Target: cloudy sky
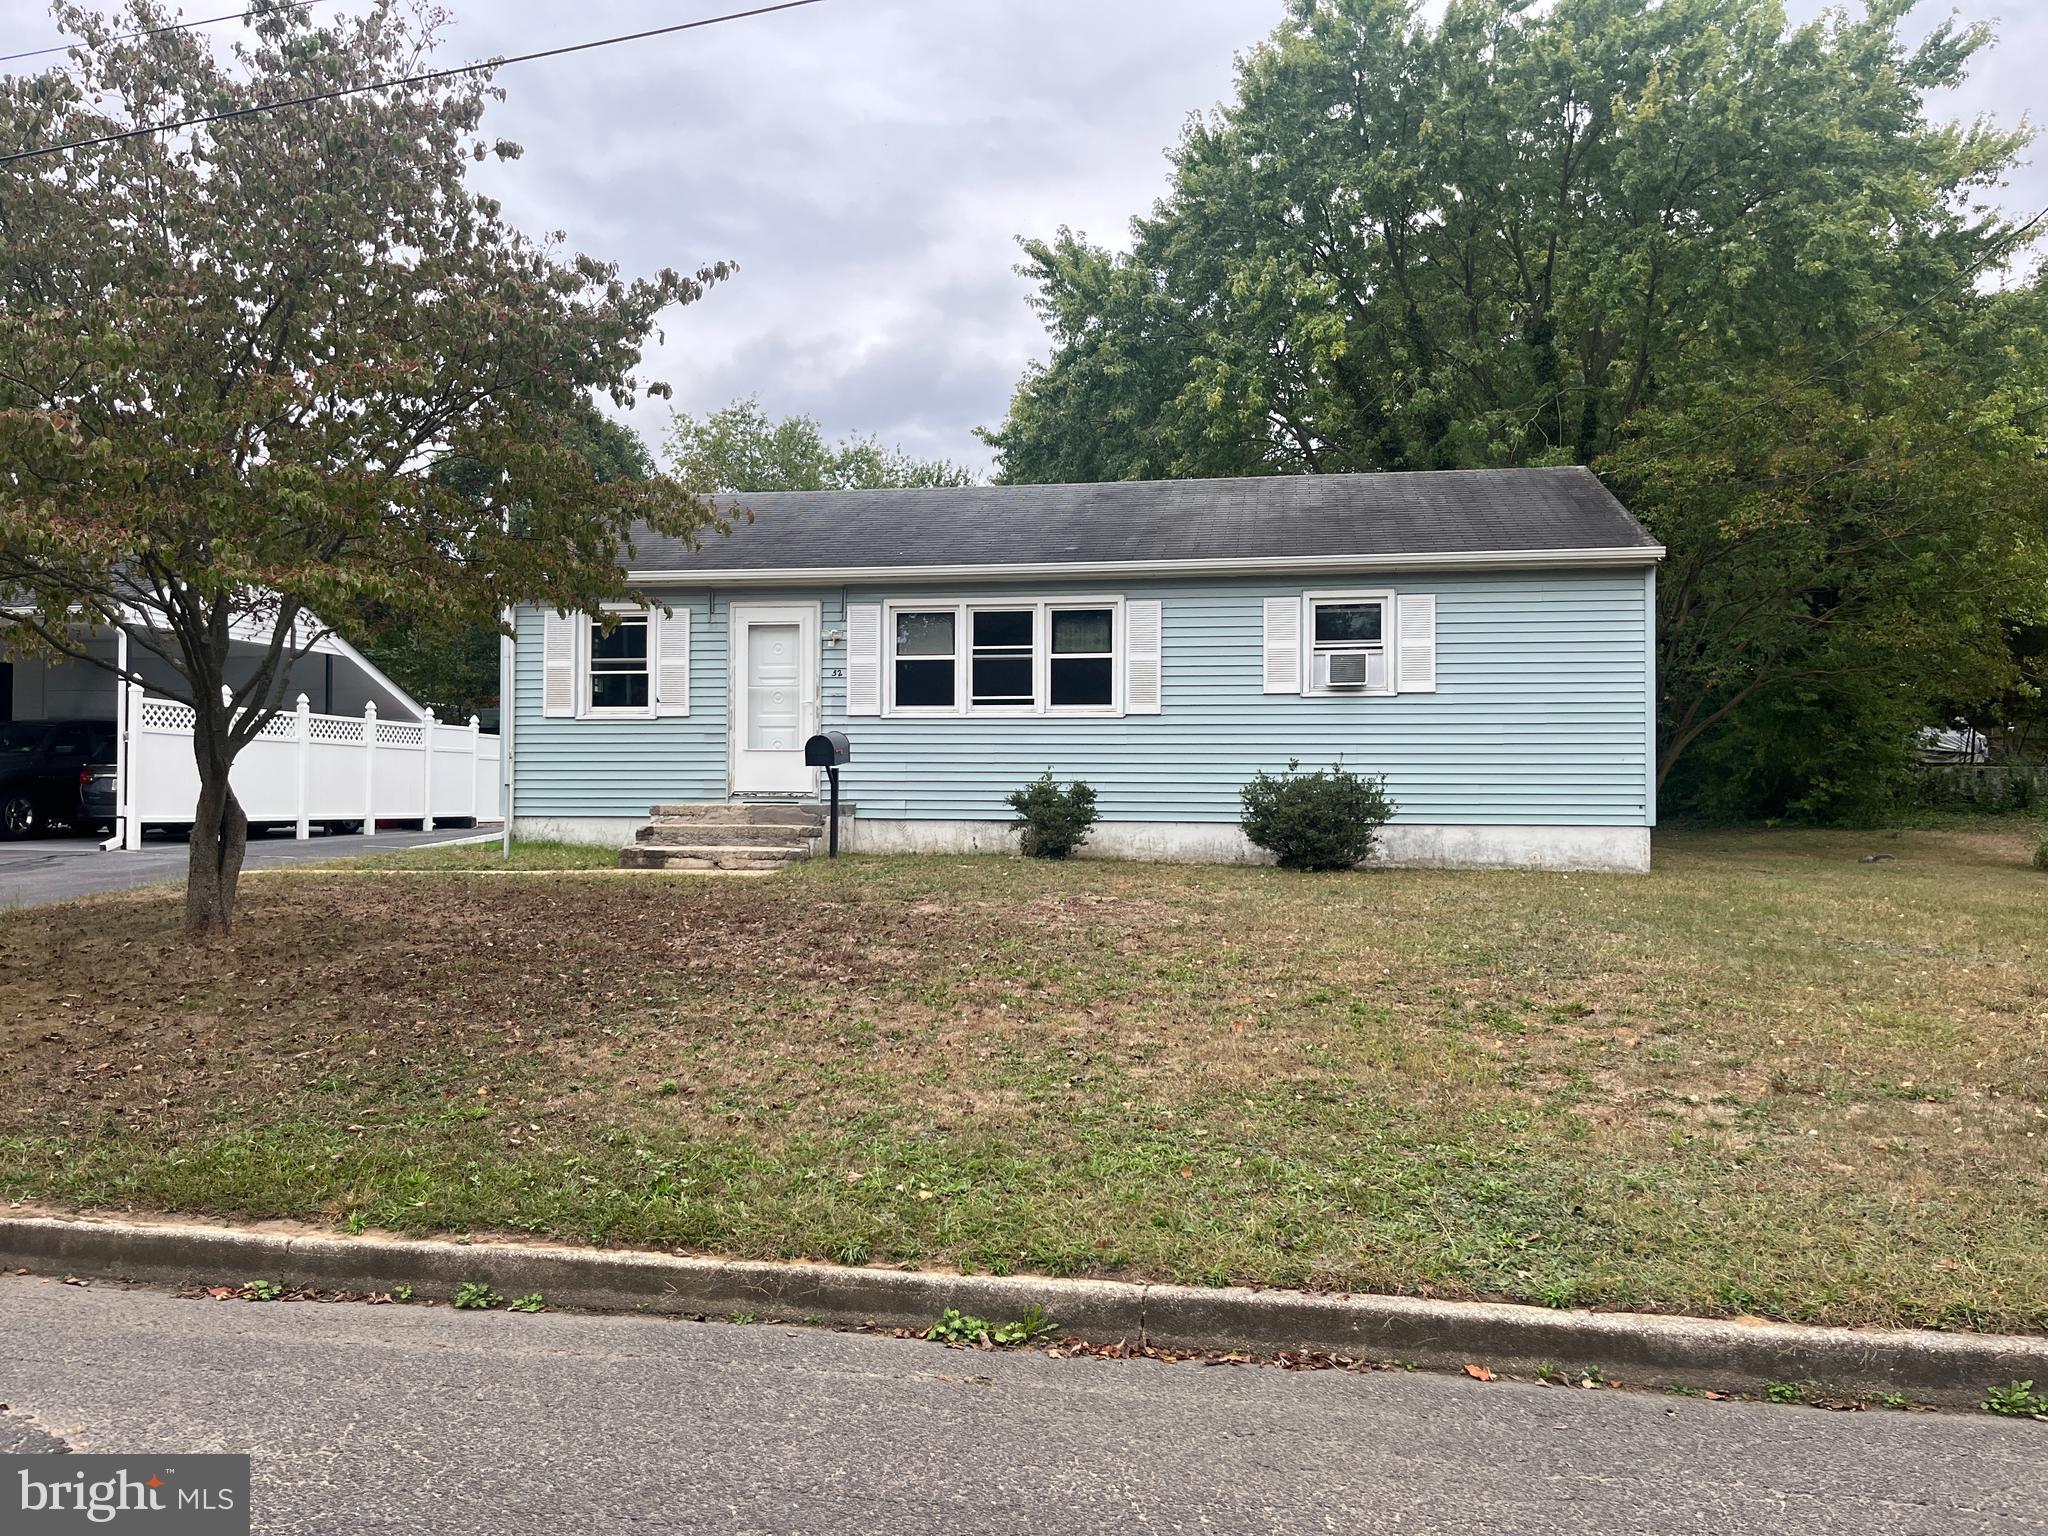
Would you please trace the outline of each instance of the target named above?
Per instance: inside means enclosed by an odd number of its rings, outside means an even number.
[[[754,392],[772,414],[814,414],[832,434],[870,430],[913,451],[987,465],[973,428],[999,421],[1015,380],[1045,343],[1014,270],[1018,234],[1047,235],[1064,222],[1113,243],[1166,186],[1166,150],[1190,112],[1212,108],[1231,93],[1234,54],[1265,36],[1283,12],[1282,0],[831,0],[805,9],[503,71],[508,97],[486,126],[525,145],[524,159],[479,173],[523,228],[565,230],[574,246],[638,272],[732,258],[743,270],[699,305],[675,314],[647,372],[675,386],[677,407],[698,412]],[[457,18],[441,50],[448,61],[528,51],[740,8],[715,0],[444,0]],[[2048,60],[2048,4],[2040,0],[1954,0],[1963,19],[1995,21],[2001,42],[1943,112],[2018,121]],[[0,53],[56,39],[42,0],[0,0]],[[2048,203],[2048,162],[2022,169],[2004,198],[2028,213]],[[667,407],[645,402],[630,419],[652,443],[667,425]],[[232,0],[187,0],[185,15],[231,11]],[[1947,0],[1922,0],[1920,29],[1948,14]],[[1822,0],[1790,0],[1795,18],[1819,12]]]

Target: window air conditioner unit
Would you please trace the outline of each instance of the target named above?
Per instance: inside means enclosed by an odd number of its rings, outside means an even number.
[[[1344,691],[1360,691],[1385,686],[1385,659],[1383,653],[1357,652],[1337,652],[1317,655],[1315,659],[1316,683],[1319,688]]]

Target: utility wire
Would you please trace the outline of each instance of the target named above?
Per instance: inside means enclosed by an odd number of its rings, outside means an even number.
[[[0,154],[0,165],[167,132],[213,124],[286,108],[323,103],[382,89],[427,83],[496,69],[506,65],[549,59],[811,6],[824,0],[783,0],[777,3],[662,27],[517,55],[499,56],[479,62],[264,103],[186,119],[156,123],[67,143]]]
[[[108,39],[107,45],[211,25],[221,22],[242,19],[261,14],[255,7],[246,10],[120,34]],[[85,44],[64,44],[0,55],[0,63],[4,63],[62,53]],[[331,0],[281,0],[267,8],[271,11],[303,9],[318,4],[331,3]]]

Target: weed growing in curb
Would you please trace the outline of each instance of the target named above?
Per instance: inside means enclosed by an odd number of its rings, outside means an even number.
[[[409,1302],[413,1299],[414,1291],[412,1286],[405,1284],[393,1286],[389,1293],[396,1302]]]
[[[1981,1405],[1983,1411],[2001,1416],[2034,1418],[2048,1421],[2048,1397],[2034,1391],[2033,1380],[2011,1382],[2008,1386],[1991,1388]]]
[[[488,1310],[501,1305],[504,1298],[487,1284],[480,1282],[466,1282],[459,1287],[453,1299],[453,1306],[458,1309]]]
[[[245,1281],[240,1288],[242,1296],[250,1301],[268,1302],[278,1300],[284,1294],[284,1287],[278,1282],[266,1279]]]
[[[545,1307],[543,1294],[537,1291],[515,1299],[507,1303],[507,1311],[531,1314],[541,1312]]]
[[[1771,1403],[1787,1404],[1804,1402],[1807,1398],[1809,1390],[1815,1383],[1775,1382],[1766,1384],[1766,1396]]]
[[[956,1308],[946,1308],[940,1318],[923,1336],[928,1340],[952,1344],[985,1345],[996,1347],[1017,1347],[1029,1344],[1054,1331],[1056,1324],[1034,1303],[1015,1321],[993,1326],[987,1320],[962,1313]]]

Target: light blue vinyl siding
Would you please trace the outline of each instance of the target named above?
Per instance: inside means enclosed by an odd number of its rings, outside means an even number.
[[[540,718],[540,619],[522,612],[518,656],[518,815],[527,816],[641,815],[655,801],[720,799],[726,795],[727,617],[732,602],[818,601],[823,635],[843,629],[846,603],[1112,594],[1162,601],[1163,699],[1161,714],[1118,718],[845,718],[844,642],[822,644],[822,724],[849,732],[854,754],[842,786],[864,816],[982,820],[1008,817],[1003,795],[1045,769],[1095,784],[1105,819],[1235,822],[1240,788],[1256,770],[1334,763],[1387,776],[1400,821],[1425,823],[1640,825],[1652,822],[1652,579],[1629,570],[1443,574],[1293,582],[1271,579],[747,590],[664,594],[692,614],[692,713],[688,719],[589,722]],[[1353,585],[1437,595],[1437,692],[1390,697],[1308,698],[1263,693],[1263,598]]]

